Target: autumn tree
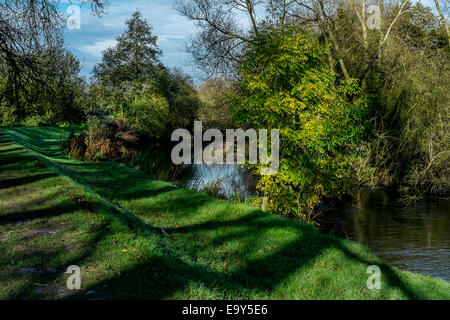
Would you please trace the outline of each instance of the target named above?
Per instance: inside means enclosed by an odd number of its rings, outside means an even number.
[[[336,77],[327,64],[326,49],[310,37],[292,29],[276,30],[269,28],[259,40],[255,40],[255,44],[248,47],[240,69],[242,79],[240,91],[232,98],[234,119],[237,124],[246,127],[255,128],[280,129],[280,166],[277,174],[262,176],[258,188],[267,200],[265,209],[279,214],[293,215],[310,222],[316,219],[321,210],[321,203],[324,198],[338,197],[349,192],[354,185],[352,177],[352,166],[356,158],[356,149],[365,131],[366,107],[365,100],[359,97],[360,89],[354,80],[344,80],[336,87]],[[265,164],[259,164],[254,167],[257,174],[261,174]]]

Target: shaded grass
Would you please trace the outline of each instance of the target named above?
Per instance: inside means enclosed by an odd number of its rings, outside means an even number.
[[[0,211],[1,251],[8,253],[0,258],[0,298],[90,298],[85,293],[94,290],[93,297],[108,298],[195,299],[449,299],[450,285],[444,281],[397,270],[382,262],[365,247],[354,242],[321,234],[316,228],[290,219],[268,215],[252,207],[212,198],[197,192],[178,188],[170,184],[156,180],[120,164],[111,162],[85,163],[67,158],[59,149],[60,136],[68,133],[55,128],[20,128],[3,132],[0,143]],[[71,264],[79,265],[82,271],[84,293],[68,292],[65,288],[64,270]],[[366,288],[367,267],[374,264],[380,266],[382,273],[382,290],[370,290]],[[30,237],[34,229],[39,235],[39,230],[53,230],[53,233]],[[20,270],[27,267],[41,271],[24,275]],[[45,272],[48,267],[56,269],[54,273]],[[44,282],[44,289],[35,284]],[[26,147],[29,151],[25,152],[20,146]]]

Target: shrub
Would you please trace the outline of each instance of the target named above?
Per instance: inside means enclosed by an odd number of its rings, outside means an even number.
[[[83,133],[78,136],[79,137],[74,137],[70,140],[69,151],[69,155],[73,158],[81,160],[83,160],[86,153],[87,146],[86,145],[86,135],[87,134]]]
[[[135,97],[129,108],[130,110],[129,118],[134,120],[137,130],[141,133],[149,137],[156,138],[162,138],[167,132],[169,120],[170,119],[169,104],[167,100],[164,96],[154,93],[151,88],[144,87],[141,91],[136,93]]]
[[[4,101],[0,103],[0,126],[4,127],[8,127],[12,126],[16,123],[17,119],[16,115],[14,113],[14,109],[8,106],[7,105]]]
[[[71,138],[69,153],[71,157],[88,161],[101,161],[106,160],[123,161],[127,159],[136,152],[139,138],[135,131],[127,128],[126,123],[124,119],[117,119],[111,122],[103,120],[93,120],[88,124],[88,128],[80,136]]]

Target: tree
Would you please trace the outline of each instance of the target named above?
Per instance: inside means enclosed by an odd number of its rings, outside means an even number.
[[[85,118],[85,112],[84,108],[85,98],[84,90],[85,86],[85,79],[79,76],[81,68],[79,60],[71,53],[67,49],[61,49],[53,51],[51,55],[43,55],[42,60],[38,62],[48,67],[43,77],[44,80],[47,85],[42,87],[37,86],[25,99],[29,101],[27,104],[32,106],[35,105],[33,109],[27,112],[28,115],[46,115],[49,124],[63,121],[67,121],[73,123],[81,123]]]
[[[430,8],[408,0],[385,1],[351,0],[279,0],[257,1],[235,0],[187,0],[178,2],[176,7],[184,15],[196,23],[199,28],[198,34],[191,40],[189,49],[196,63],[202,67],[208,75],[217,76],[232,75],[243,88],[248,84],[245,73],[239,72],[240,63],[247,60],[265,70],[256,59],[258,54],[248,55],[258,49],[261,54],[266,54],[259,45],[265,42],[266,30],[271,29],[281,33],[301,30],[329,49],[324,51],[329,69],[338,88],[342,79],[351,82],[356,79],[370,102],[371,114],[372,131],[359,146],[353,146],[365,151],[360,153],[358,172],[362,173],[360,183],[372,186],[400,186],[405,190],[444,192],[449,190],[448,170],[441,170],[449,155],[445,131],[448,126],[449,99],[447,94],[449,57],[448,24],[445,15],[447,10],[442,1],[435,0],[437,15]],[[251,123],[255,123],[257,118],[267,116],[256,102],[241,115],[255,116]],[[253,89],[248,86],[246,93],[250,98]],[[285,73],[284,78],[293,80],[291,74]],[[286,200],[293,196],[286,190]],[[279,187],[292,188],[287,183]],[[276,92],[278,87],[267,85]],[[258,70],[254,70],[255,78]]]
[[[318,37],[325,45],[331,48],[328,52],[328,61],[336,73],[346,79],[355,78],[365,82],[369,72],[380,56],[382,50],[392,35],[392,29],[398,22],[400,16],[410,9],[410,2],[406,0],[387,5],[381,0],[377,1],[380,9],[380,27],[371,29],[368,26],[369,15],[367,11],[369,7],[366,0],[271,0],[267,1],[247,0],[178,0],[175,6],[179,12],[196,23],[199,28],[198,34],[191,39],[189,50],[195,61],[209,76],[222,74],[227,75],[235,75],[238,68],[238,62],[244,53],[245,47],[261,36],[260,29],[270,26],[282,30],[287,27],[294,26],[313,29]],[[359,61],[354,61],[355,55]],[[348,23],[352,23],[350,29]]]
[[[57,6],[60,0],[1,0],[0,5],[0,63],[4,72],[7,76],[9,91],[11,105],[17,118],[22,119],[25,115],[24,107],[20,100],[20,90],[34,82],[40,82],[44,85],[41,75],[44,67],[38,61],[44,53],[48,55],[55,51],[47,48],[60,48],[62,44],[62,29],[66,18],[58,12]],[[91,10],[97,14],[102,13],[105,6],[105,0],[90,0]]]
[[[39,81],[33,81],[27,82],[20,89],[16,96],[14,92],[14,84],[9,80],[7,75],[3,80],[3,86],[0,85],[0,98],[2,118],[0,121],[3,125],[13,125],[25,120],[30,124],[38,125],[41,124],[51,124],[63,121],[67,121],[73,123],[80,123],[84,118],[84,79],[79,76],[80,68],[80,63],[74,55],[62,48],[51,48],[52,52],[47,54],[46,50],[40,55],[34,58],[36,64],[40,66],[39,71]],[[23,119],[17,116],[15,104],[17,98],[21,107],[21,111],[24,115]]]
[[[170,111],[166,131],[167,136],[170,136],[173,130],[180,128],[192,129],[193,127],[194,120],[196,120],[198,108],[200,103],[191,77],[183,73],[182,69],[176,68],[170,70],[163,66],[160,67],[156,77],[155,88],[157,92],[165,96],[169,104]]]
[[[171,131],[178,128],[189,128],[193,125],[197,112],[199,102],[191,80],[179,70],[169,70],[158,60],[162,53],[157,46],[157,37],[151,33],[152,28],[137,10],[126,23],[127,27],[125,32],[117,37],[117,45],[104,51],[102,60],[94,69],[94,77],[96,81],[91,87],[90,92],[95,101],[90,107],[97,114],[101,114],[103,109],[116,117],[124,117],[137,127],[140,132],[151,138],[160,138],[170,136]]]
[[[126,82],[141,81],[146,81],[154,79],[161,52],[157,45],[157,37],[152,34],[152,28],[142,16],[140,12],[136,11],[129,20],[126,21],[127,28],[124,33],[116,37],[117,43],[114,47],[107,49],[103,54],[102,61],[94,69],[94,78],[106,84],[117,87]]]
[[[251,43],[253,38],[257,37],[260,22],[257,18],[256,13],[260,1],[250,0],[180,0],[175,2],[175,8],[182,14],[196,23],[199,28],[199,32],[196,36],[192,38],[188,49],[198,66],[209,76],[216,75],[235,75],[244,49],[247,44]],[[247,18],[251,26],[248,28],[242,23],[243,18]]]
[[[430,8],[419,3],[407,8],[391,31],[396,40],[387,43],[376,67],[371,73],[379,76],[372,81],[377,86],[376,97],[378,106],[373,114],[374,124],[373,133],[366,143],[367,153],[364,167],[368,168],[363,179],[365,184],[378,187],[391,187],[400,191],[400,200],[406,204],[412,204],[425,193],[444,194],[450,190],[450,176],[447,164],[450,158],[448,133],[450,126],[450,101],[448,97],[448,88],[450,84],[450,58],[445,30],[437,17]]]
[[[436,8],[438,12],[442,22],[444,25],[446,31],[448,43],[450,47],[450,29],[448,25],[447,21],[439,4],[439,2],[438,0],[434,0]]]
[[[201,84],[198,90],[198,95],[201,102],[199,113],[199,120],[204,121],[204,127],[217,128],[224,130],[232,127],[231,111],[227,99],[227,95],[232,89],[232,82],[215,78],[214,79],[210,79]]]
[[[279,129],[281,137],[280,146],[280,166],[277,174],[260,178],[258,188],[268,200],[265,208],[278,214],[293,215],[310,222],[314,220],[320,212],[320,204],[324,197],[338,197],[349,192],[354,185],[352,178],[352,167],[356,158],[356,150],[365,129],[366,104],[364,100],[358,97],[360,90],[354,80],[345,80],[335,87],[336,77],[328,67],[325,49],[315,40],[293,29],[277,30],[270,28],[266,31],[260,30],[263,36],[247,49],[240,71],[243,78],[240,93],[232,97],[234,118],[237,124],[252,128]],[[256,173],[260,173],[264,165],[258,164],[255,168]]]

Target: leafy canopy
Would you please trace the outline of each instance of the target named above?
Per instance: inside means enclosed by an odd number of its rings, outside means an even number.
[[[256,128],[280,129],[280,170],[275,176],[265,176],[260,180],[259,187],[268,201],[265,209],[287,215],[296,215],[308,221],[313,220],[318,211],[318,206],[322,198],[339,196],[352,187],[351,169],[355,156],[356,144],[364,132],[363,120],[366,106],[362,99],[356,98],[360,90],[355,80],[346,80],[337,85],[335,76],[326,63],[326,49],[319,45],[317,41],[292,29],[283,31],[268,29],[264,37],[260,37],[247,50],[241,68],[242,79],[240,93],[231,97],[235,121],[240,125]],[[257,165],[255,169],[258,174],[263,166]]]

